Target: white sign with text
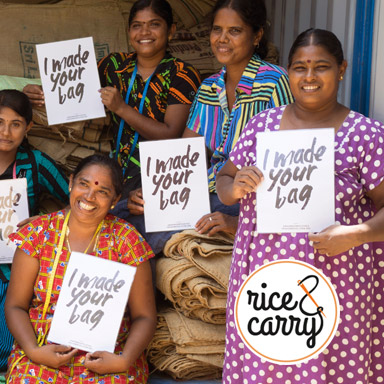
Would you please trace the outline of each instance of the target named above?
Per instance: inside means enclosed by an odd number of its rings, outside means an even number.
[[[270,132],[262,132],[257,134],[257,166],[263,172],[264,180],[257,190],[257,232],[262,233],[309,232],[319,231],[335,223],[334,201],[335,197],[334,186],[334,128],[322,128],[320,129],[305,129]]]
[[[105,116],[105,110],[100,97],[100,82],[92,37],[70,40],[36,45],[41,80],[44,93],[47,112],[47,116],[49,125],[61,124],[69,122],[86,120]]]
[[[21,221],[29,217],[27,186],[27,179],[24,178],[17,179],[1,180],[0,183],[0,257],[0,263],[12,263],[13,258],[16,247],[9,239],[8,236],[17,230],[17,224]]]
[[[145,204],[144,213],[146,232],[181,230],[194,228],[197,221],[204,215],[210,213],[208,184],[204,137],[142,142],[139,147],[140,153],[142,185]]]
[[[69,346],[90,352],[99,351],[107,351],[113,353],[122,319],[127,303],[131,287],[136,271],[136,267],[73,251],[70,257],[48,336],[50,342]]]

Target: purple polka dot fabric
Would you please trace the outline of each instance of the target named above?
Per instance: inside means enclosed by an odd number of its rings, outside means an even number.
[[[316,252],[310,244],[306,233],[257,234],[256,193],[250,193],[241,200],[241,209],[238,229],[234,246],[228,294],[227,315],[226,348],[222,383],[252,384],[373,384],[384,383],[384,260],[383,255],[384,243],[380,242],[363,244],[335,257],[327,257]],[[234,312],[236,295],[243,281],[258,267],[268,262],[289,258],[293,258],[313,265],[322,271],[333,283],[339,298],[341,313],[337,333],[326,349],[315,358],[297,365],[281,365],[273,364],[256,356],[242,341],[236,330]],[[359,113],[351,111],[335,136],[335,212],[336,222],[342,225],[353,225],[365,222],[375,214],[375,208],[372,202],[366,195],[384,180],[384,127],[382,123],[365,117]],[[256,164],[257,132],[278,130],[285,106],[261,112],[250,120],[229,157],[238,168]]]

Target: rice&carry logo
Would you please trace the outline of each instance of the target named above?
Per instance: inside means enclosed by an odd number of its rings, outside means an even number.
[[[338,298],[333,286],[325,275],[319,270],[310,264],[295,260],[288,259],[271,262],[258,268],[245,280],[240,289],[236,300],[235,309],[236,328],[244,342],[256,355],[273,363],[285,365],[301,363],[315,357],[325,349],[335,335],[339,321],[340,312]]]

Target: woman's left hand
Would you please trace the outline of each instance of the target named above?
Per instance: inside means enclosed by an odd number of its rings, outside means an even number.
[[[201,233],[205,233],[209,236],[212,236],[218,232],[225,232],[235,234],[237,230],[238,216],[232,216],[219,212],[215,212],[205,215],[196,223],[195,228],[197,232]]]
[[[336,225],[332,225],[317,233],[309,233],[308,236],[309,240],[313,242],[313,247],[319,252],[328,256],[334,256],[343,253],[356,246],[360,245],[356,238],[354,230],[354,226]]]
[[[115,373],[124,372],[128,370],[128,364],[126,359],[122,355],[118,355],[105,351],[97,351],[92,353],[87,353],[85,358],[84,365],[89,370],[101,375],[111,373]]]
[[[102,102],[111,112],[115,113],[120,116],[119,110],[125,106],[125,103],[118,89],[113,87],[108,86],[101,89],[100,90],[101,98]]]

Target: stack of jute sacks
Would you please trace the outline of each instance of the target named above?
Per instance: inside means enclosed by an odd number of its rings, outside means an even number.
[[[95,119],[50,126],[48,124],[45,108],[35,108],[33,110],[33,126],[28,134],[28,140],[31,145],[46,153],[59,163],[68,174],[72,173],[81,159],[97,152],[101,153],[110,154],[112,134],[110,127],[110,121],[109,117]]]
[[[160,309],[158,316],[158,326],[154,337],[148,349],[148,359],[156,368],[167,373],[176,379],[205,379],[221,377],[225,343],[225,324],[226,302],[232,251],[234,239],[232,235],[219,234],[213,237],[209,237],[192,230],[187,230],[174,235],[166,244],[163,252],[164,256],[157,259],[156,266],[156,284],[167,300],[168,305]]]

